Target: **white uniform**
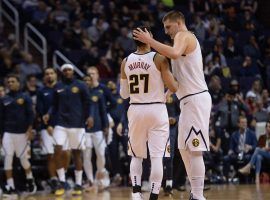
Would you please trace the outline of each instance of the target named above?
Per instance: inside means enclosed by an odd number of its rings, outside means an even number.
[[[204,78],[202,57],[200,45],[197,39],[197,44],[195,50],[188,55],[184,55],[179,58],[172,61],[172,68],[174,76],[178,80],[179,84],[179,88],[176,94],[180,101],[180,105],[181,113],[179,119],[179,124],[178,145],[179,149],[186,149],[187,147],[192,151],[204,151],[209,150],[209,121],[212,103],[211,97],[208,92],[208,88]]]
[[[125,74],[127,75],[130,97],[130,106],[128,111],[129,129],[129,147],[128,151],[129,155],[142,158],[147,158],[147,142],[149,147],[150,157],[163,157],[169,141],[169,124],[168,115],[165,103],[164,84],[161,75],[154,62],[155,52],[150,52],[145,54],[139,54],[133,53],[128,56],[125,66]]]

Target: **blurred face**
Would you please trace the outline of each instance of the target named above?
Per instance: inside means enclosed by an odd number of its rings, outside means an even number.
[[[87,86],[90,87],[92,86],[92,81],[91,77],[88,76],[83,79]]]
[[[181,22],[180,20],[174,21],[167,19],[169,20],[166,20],[163,22],[165,33],[166,34],[169,36],[170,36],[171,39],[175,39],[174,38],[176,34],[180,29]]]
[[[29,79],[27,83],[28,83],[29,86],[36,86],[37,82],[35,77],[31,77],[31,79]]]
[[[67,79],[72,79],[74,74],[74,71],[71,69],[64,69],[62,73],[63,73],[63,76]]]
[[[20,83],[19,82],[16,78],[12,77],[8,78],[7,82],[8,86],[8,89],[11,91],[18,91],[20,87]]]
[[[52,69],[47,69],[45,72],[44,76],[44,80],[45,82],[50,84],[56,82],[57,78],[57,76],[54,70]]]
[[[93,82],[98,82],[99,76],[99,75],[96,69],[90,68],[87,70],[87,75],[88,75],[92,78]]]
[[[0,86],[0,98],[4,97],[5,95],[5,88],[2,86]]]
[[[247,119],[245,118],[240,118],[239,122],[238,123],[239,129],[242,129],[243,130],[247,128]]]
[[[270,134],[270,125],[269,121],[266,125],[266,133],[269,134]]]

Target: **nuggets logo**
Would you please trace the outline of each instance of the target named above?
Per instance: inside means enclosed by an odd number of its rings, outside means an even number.
[[[98,96],[92,96],[92,98],[91,98],[93,102],[97,102],[98,100]]]
[[[123,102],[124,101],[120,98],[118,98],[117,101],[118,104],[122,104]]]
[[[166,149],[168,153],[171,153],[171,148],[169,144]]]
[[[16,103],[17,101],[17,104],[21,105],[24,104],[24,99],[22,98],[18,98],[20,99],[17,99]]]
[[[171,96],[167,98],[167,103],[171,104],[173,101],[173,100],[172,96]]]
[[[102,94],[103,94],[103,90],[99,89],[101,90],[97,90]]]
[[[192,140],[192,143],[194,147],[198,147],[199,145],[200,144],[198,139],[196,138]]]
[[[72,93],[78,93],[79,92],[79,88],[75,86],[71,88]]]

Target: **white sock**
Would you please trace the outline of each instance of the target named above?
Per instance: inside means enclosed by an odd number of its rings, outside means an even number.
[[[161,157],[151,157],[151,166],[154,166],[152,167],[151,168],[150,180],[151,182],[151,193],[155,194],[159,194],[160,189],[163,176],[163,161]]]
[[[193,195],[195,199],[201,200],[205,200],[204,196],[203,195],[204,182],[205,172],[205,167],[203,159],[202,152],[197,152],[193,151],[195,152],[189,152],[190,164],[191,164],[190,175],[191,192]]]
[[[168,186],[172,187],[173,181],[171,180],[166,180],[166,186]]]
[[[193,195],[194,199],[204,200],[203,192],[204,184],[204,177],[191,177],[191,188],[192,188],[191,192]]]
[[[82,175],[83,171],[81,170],[75,170],[75,179],[76,185],[80,185],[81,187],[82,183]]]
[[[151,193],[155,194],[159,194],[161,185],[161,182],[151,182]]]
[[[143,159],[139,158],[132,157],[131,163],[130,166],[130,173],[132,184],[133,187],[137,185],[137,186],[141,186],[142,167],[142,163]]]
[[[33,175],[31,170],[30,172],[26,174],[26,178],[29,179],[33,179]]]
[[[91,162],[92,154],[92,149],[90,148],[86,148],[83,152],[83,162],[84,170],[88,180],[92,183],[94,182],[93,173],[92,160]]]
[[[13,189],[15,189],[14,180],[13,178],[9,178],[8,180],[7,178],[7,185],[11,187]]]
[[[65,169],[63,168],[59,168],[61,169],[57,169],[57,173],[60,181],[62,182],[66,182],[65,173]]]

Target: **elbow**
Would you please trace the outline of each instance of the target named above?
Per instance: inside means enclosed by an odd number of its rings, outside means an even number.
[[[179,58],[181,54],[179,53],[181,52],[173,51],[172,50],[172,55],[171,53],[170,58],[175,60],[175,59]]]

